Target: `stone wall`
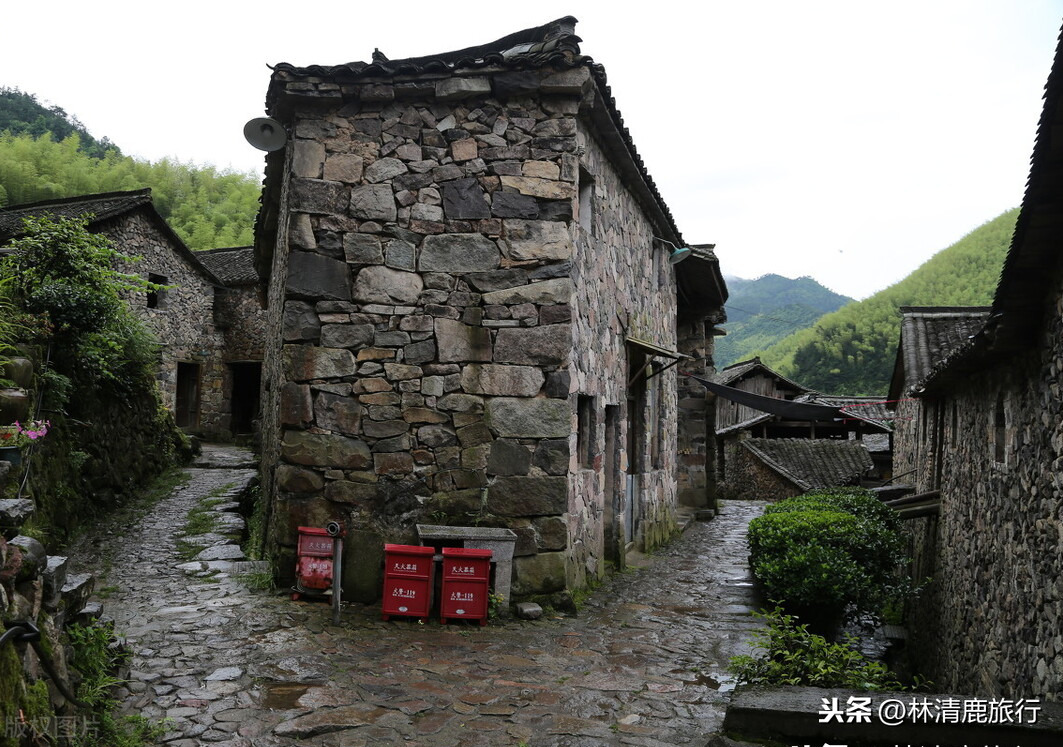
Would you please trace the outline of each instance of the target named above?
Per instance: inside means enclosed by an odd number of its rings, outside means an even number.
[[[243,285],[216,289],[214,297],[214,317],[216,326],[222,331],[224,343],[224,359],[229,362],[238,361],[262,361],[264,353],[264,339],[267,322],[267,314],[259,299],[258,286],[252,285]]]
[[[724,444],[726,471],[726,479],[721,481],[720,490],[723,497],[736,500],[760,500],[777,501],[802,494],[803,490],[770,468],[741,445],[741,441],[750,436],[744,432],[741,437],[731,436],[727,438]]]
[[[1059,552],[1063,526],[1063,405],[1058,386],[1063,365],[1063,294],[1057,290],[1036,352],[1012,358],[964,380],[937,402],[944,439],[941,475],[942,504],[937,523],[922,519],[912,522],[923,567],[931,570],[935,581],[910,612],[910,632],[915,658],[941,690],[999,697],[1060,699],[1063,695],[1063,553]],[[898,432],[898,473],[919,465],[918,491],[932,489],[934,472],[925,457],[917,455],[917,441],[922,441],[922,420],[914,419]],[[1004,460],[998,461],[995,453],[997,393],[1005,395]],[[928,451],[933,431],[929,422],[922,454]]]
[[[577,136],[583,172],[578,210],[591,213],[576,216],[577,250],[572,273],[575,289],[573,349],[577,352],[570,367],[572,392],[593,398],[593,459],[573,459],[575,473],[569,500],[570,582],[578,586],[604,575],[604,560],[623,561],[622,547],[606,548],[606,524],[612,519],[615,542],[629,533],[647,551],[658,545],[674,531],[676,499],[676,373],[674,368],[647,381],[648,393],[638,412],[630,409],[635,400],[628,400],[628,379],[633,375],[626,338],[631,337],[671,350],[676,350],[676,297],[675,274],[664,249],[655,247],[652,226],[590,129],[581,123]],[[616,441],[620,459],[611,495],[606,496],[605,461],[615,455],[606,451],[606,408],[610,405],[619,407]],[[640,419],[645,438],[634,447],[642,453],[627,453],[628,431],[634,419]],[[634,496],[624,495],[624,472],[637,473]],[[633,500],[633,526],[625,533],[626,500]],[[574,422],[569,446],[575,454],[578,423]],[[651,453],[651,441],[657,440],[657,456]],[[656,412],[649,402],[652,396],[658,400]]]
[[[177,246],[144,212],[131,212],[107,223],[103,231],[121,252],[139,259],[121,263],[118,269],[147,279],[152,275],[164,277],[167,288],[157,293],[151,308],[147,292],[124,293],[128,305],[162,343],[158,381],[164,406],[174,412],[177,402],[178,363],[189,363],[199,365],[198,422],[185,429],[210,438],[229,439],[232,407],[231,401],[233,385],[230,361],[262,361],[265,314],[258,300],[256,286],[225,288],[215,287]]]
[[[677,438],[677,495],[679,504],[699,509],[716,507],[717,488],[715,476],[716,466],[716,441],[715,396],[709,394],[704,386],[690,378],[680,375],[677,382],[678,427]],[[711,325],[703,319],[685,321],[678,325],[678,351],[693,358],[678,365],[686,372],[704,378],[710,378],[715,371],[713,364],[714,337],[710,333]]]
[[[343,518],[369,548],[384,541],[416,542],[415,523],[510,526],[518,535],[513,588],[515,595],[555,592],[602,574],[602,428],[596,429],[594,468],[577,470],[577,393],[596,395],[595,419],[601,421],[606,402],[624,406],[625,333],[674,348],[675,288],[636,205],[577,116],[582,95],[593,85],[586,67],[570,69],[474,75],[417,83],[344,85],[341,98],[327,81],[292,80],[286,95],[327,101],[293,110],[293,140],[283,169],[279,228],[269,293],[272,320],[284,345],[266,351],[267,413],[275,400],[280,415],[266,425],[264,462],[273,501],[272,548],[282,573],[289,572],[297,527]],[[662,457],[644,483],[639,506],[650,547],[674,527],[675,374],[662,377]],[[595,176],[598,202],[593,232],[577,228],[581,167]]]
[[[572,282],[568,275],[573,248],[567,224],[576,192],[574,116],[527,97],[502,102],[482,95],[459,103],[366,101],[363,90],[360,103],[329,112],[298,113],[288,181],[290,215],[284,244],[275,254],[288,275],[274,272],[271,305],[283,311],[283,349],[267,366],[267,376],[278,376],[280,419],[276,450],[274,532],[283,569],[298,526],[337,517],[381,540],[413,542],[415,522],[510,525],[519,535],[515,593],[553,591],[565,587],[563,555],[571,419],[568,382]]]
[[[214,287],[198,269],[182,255],[175,244],[141,211],[126,214],[107,224],[103,231],[120,251],[138,259],[120,263],[118,270],[138,275],[146,280],[151,275],[165,277],[168,288],[159,292],[156,308],[150,308],[146,292],[125,293],[130,309],[148,326],[162,345],[158,379],[163,405],[169,409],[175,410],[177,397],[178,362],[200,365],[200,416],[198,425],[189,430],[213,434],[223,429],[222,414],[228,411],[225,401],[225,369],[220,356],[223,341],[214,323]]]

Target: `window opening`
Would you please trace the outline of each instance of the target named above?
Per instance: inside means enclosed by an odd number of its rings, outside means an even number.
[[[580,467],[585,468],[593,468],[596,438],[595,417],[595,398],[589,395],[579,394],[577,398],[577,454]]]
[[[157,289],[149,289],[147,293],[147,308],[162,308],[165,292],[163,288]],[[168,277],[153,273],[148,273],[148,282],[154,285],[165,286],[167,283]]]
[[[1003,393],[998,393],[994,415],[994,458],[997,463],[1005,463],[1006,459],[1006,446],[1005,442],[1006,434],[1006,417],[1004,397]]]
[[[581,167],[579,171],[579,185],[578,196],[579,226],[590,235],[594,236],[593,225],[593,207],[595,191],[595,181],[593,176],[585,169]]]

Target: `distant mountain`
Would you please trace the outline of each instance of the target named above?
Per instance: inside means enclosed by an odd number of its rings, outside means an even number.
[[[726,336],[716,338],[715,367],[721,368],[753,355],[795,332],[810,326],[824,314],[835,310],[853,300],[829,290],[810,277],[791,279],[775,274],[768,274],[753,280],[731,277],[725,278],[730,296],[726,306],[728,321],[723,325],[727,332]]]
[[[826,393],[879,396],[886,392],[892,372],[899,336],[901,306],[977,306],[990,304],[1014,230],[1019,209],[1013,209],[984,224],[947,248],[939,252],[904,279],[866,299],[856,302],[823,317],[812,326],[782,340],[760,354],[764,363],[806,386]]]

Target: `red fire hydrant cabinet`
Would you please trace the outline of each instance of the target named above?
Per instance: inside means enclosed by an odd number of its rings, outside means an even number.
[[[296,572],[296,586],[291,595],[292,600],[298,600],[302,594],[325,594],[332,588],[333,572],[334,537],[330,535],[326,529],[299,526],[298,531],[298,538]]]
[[[489,591],[491,550],[466,548],[442,548],[443,561],[440,612],[441,621],[445,624],[451,619],[478,619],[481,626],[486,625],[488,614],[488,599]]]
[[[393,615],[419,617],[422,622],[426,622],[430,612],[435,549],[431,547],[393,544],[385,544],[385,568],[382,613],[382,619],[386,621]]]

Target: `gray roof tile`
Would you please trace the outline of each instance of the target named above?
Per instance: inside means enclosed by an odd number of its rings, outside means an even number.
[[[832,439],[768,439],[756,438],[742,441],[742,446],[766,465],[804,490],[837,486],[846,484],[857,478],[873,467],[873,463],[867,450],[861,442]]]

